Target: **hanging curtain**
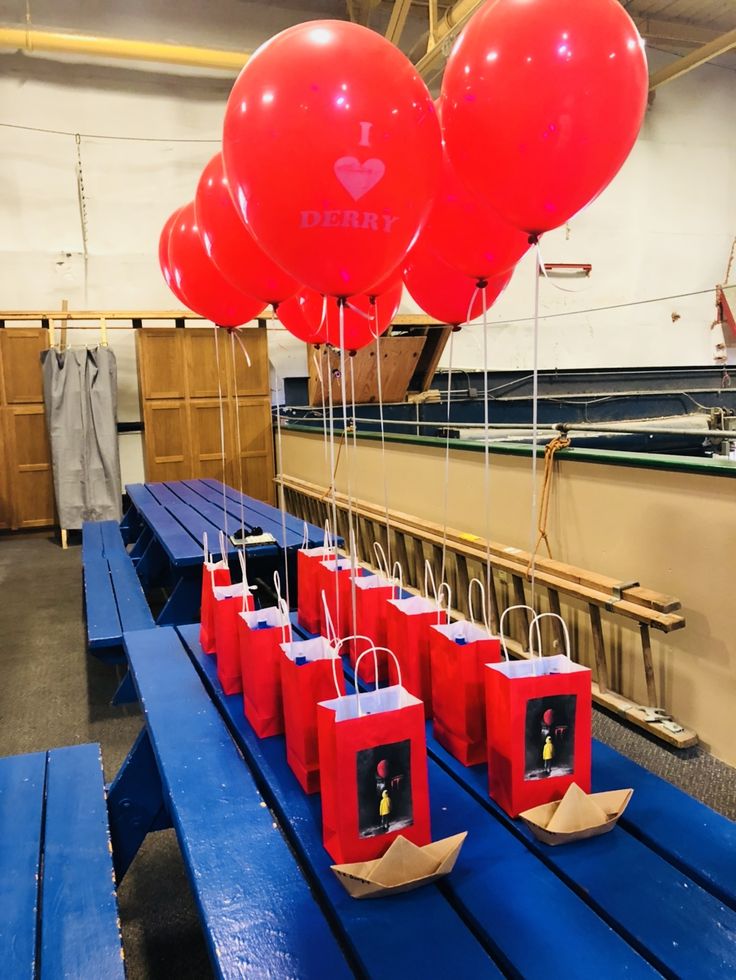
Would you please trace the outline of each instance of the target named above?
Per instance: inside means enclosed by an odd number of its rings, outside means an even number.
[[[56,502],[60,527],[64,529],[80,529],[83,521],[121,520],[121,485],[117,423],[117,368],[114,353],[106,345],[91,349],[45,350],[41,355],[46,416],[50,439]]]

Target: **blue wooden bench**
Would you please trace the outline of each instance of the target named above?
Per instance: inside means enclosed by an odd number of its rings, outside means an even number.
[[[84,522],[82,532],[82,561],[88,644],[90,651],[107,662],[121,662],[125,659],[122,650],[123,631],[153,628],[154,620],[133,563],[125,548],[118,524],[113,521],[99,522]]]
[[[174,629],[166,627],[157,630],[126,633],[124,640],[131,671],[145,717],[145,728],[109,792],[110,821],[116,867],[120,879],[147,831],[166,825],[167,813],[176,831],[200,914],[215,971],[221,977],[350,977],[353,972],[312,892],[216,708],[206,692]]]
[[[72,977],[87,980],[124,978],[124,972],[99,745],[83,745],[0,759],[0,976],[10,979]]]

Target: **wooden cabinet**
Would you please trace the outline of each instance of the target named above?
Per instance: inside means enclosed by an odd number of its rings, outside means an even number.
[[[53,479],[44,407],[40,354],[48,345],[48,331],[43,329],[0,328],[0,458],[4,461],[0,478],[0,529],[14,529],[53,525],[55,521]]]
[[[234,338],[221,329],[216,347],[213,328],[158,329],[145,328],[136,332],[141,414],[144,421],[145,474],[148,481],[202,478],[222,479],[250,495],[274,503],[273,481],[274,471],[267,336],[264,328],[247,328]],[[225,463],[223,471],[222,441],[225,445]]]

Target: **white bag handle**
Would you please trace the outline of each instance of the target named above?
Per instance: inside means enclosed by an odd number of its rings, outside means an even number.
[[[449,614],[451,607],[451,591],[449,583],[442,581],[437,591],[437,625],[440,625],[441,621],[441,598],[444,590],[447,596],[446,612],[449,620]]]
[[[376,557],[376,561],[380,572],[384,574],[385,578],[388,579],[391,577],[389,572],[388,561],[384,550],[382,546],[378,541],[373,541],[373,547],[374,553]]]
[[[400,598],[403,591],[403,571],[400,563],[397,559],[393,565],[390,577],[394,586],[392,593],[392,598],[396,599]],[[396,588],[398,588],[398,593],[396,593]]]
[[[303,521],[303,533],[301,546],[301,550],[306,550],[308,547],[308,526],[306,521]]]
[[[241,568],[242,582],[243,587],[242,592],[242,612],[245,612],[247,604],[246,602],[247,598],[251,591],[248,581],[246,567],[245,549],[242,548],[237,549],[239,563]]]
[[[567,626],[561,616],[555,613],[547,612],[536,615],[530,624],[529,631],[529,649],[533,660],[534,658],[533,634],[535,630],[539,647],[539,658],[542,658],[541,630],[538,622],[545,617],[554,618],[559,621],[562,625],[566,648],[565,652],[568,658],[571,659],[571,650],[569,634]]]
[[[208,550],[208,538],[206,530],[203,533],[203,544],[204,562],[207,564],[212,564],[212,557]]]
[[[334,539],[331,533],[331,527],[329,519],[325,520],[324,528],[323,547],[328,553],[332,548]],[[336,544],[333,550],[336,550]]]
[[[341,647],[346,643],[352,640],[364,640],[373,646],[374,642],[373,638],[363,635],[355,634],[338,639],[331,616],[328,608],[325,591],[322,589],[321,594],[325,617],[326,639],[334,648],[337,654],[337,658],[333,658],[333,677],[338,698],[343,696],[339,686],[336,671],[335,661],[340,658]]]
[[[226,541],[224,531],[220,530],[219,532],[220,554],[221,560],[227,561],[227,554]]]
[[[434,597],[437,608],[437,625],[441,624],[441,598],[442,590],[445,589],[447,594],[447,611],[449,617],[449,611],[451,607],[452,594],[451,589],[448,583],[444,581],[440,583],[439,590],[436,586],[432,568],[428,559],[425,559],[425,571],[424,588],[425,596],[429,599],[429,593],[428,584],[431,582]]]
[[[490,629],[486,601],[486,594],[485,587],[482,581],[476,577],[470,579],[468,587],[468,607],[471,623],[475,624],[475,620],[473,602],[473,585],[476,584],[481,593],[481,597],[483,618],[483,622],[486,632],[490,634]]]
[[[401,670],[399,662],[394,653],[387,647],[373,646],[367,649],[357,657],[354,670],[355,670],[356,686],[355,690],[356,702],[358,710],[358,717],[362,716],[360,701],[361,695],[357,684],[357,680],[359,676],[359,663],[366,654],[372,654],[374,658],[375,670],[375,690],[379,689],[379,679],[378,660],[377,656],[378,652],[384,652],[390,655],[393,659],[396,666],[398,681],[398,686],[402,686]]]
[[[282,633],[282,643],[287,644],[286,633],[286,625],[289,621],[289,610],[287,605],[281,594],[281,585],[279,571],[274,571],[273,578],[277,601],[277,607],[282,615],[281,631]]]
[[[501,646],[507,663],[509,661],[509,657],[503,628],[505,620],[508,614],[515,610],[524,609],[530,611],[536,618],[536,610],[530,606],[522,604],[509,606],[502,612],[499,623],[499,630]]]

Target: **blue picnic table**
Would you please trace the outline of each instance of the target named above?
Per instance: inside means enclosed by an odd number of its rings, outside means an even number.
[[[203,538],[207,536],[209,550],[219,556],[221,531],[225,534],[226,558],[234,563],[238,549],[230,539],[230,534],[246,533],[245,552],[250,578],[270,579],[275,569],[288,576],[292,598],[296,596],[296,554],[304,539],[304,523],[272,506],[212,479],[188,480],[125,485],[131,505],[123,518],[121,530],[140,579],[145,587],[163,585],[169,589],[169,598],[156,619],[158,625],[190,623],[197,620],[203,560]],[[322,528],[306,524],[307,541],[310,547],[322,544],[324,532]]]

